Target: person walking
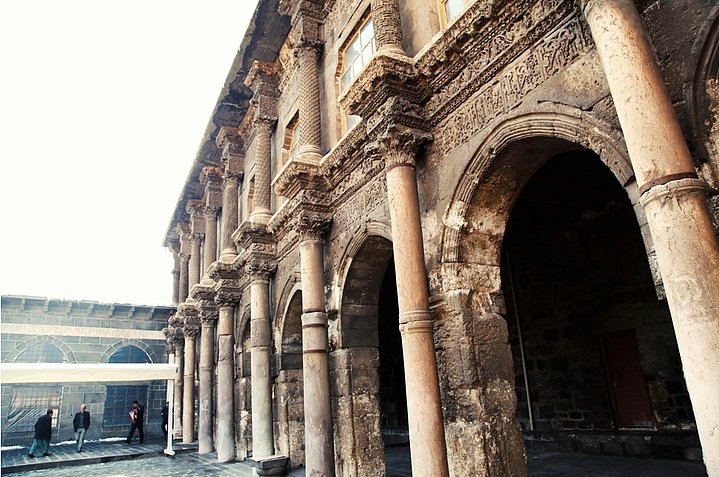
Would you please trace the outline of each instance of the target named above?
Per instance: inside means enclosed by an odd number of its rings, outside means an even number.
[[[169,402],[166,401],[166,402],[164,406],[161,411],[162,423],[162,427],[165,438],[168,434],[168,422],[169,406]]]
[[[52,421],[53,411],[52,409],[48,409],[45,415],[41,416],[35,424],[35,435],[28,456],[31,457],[35,457],[35,454],[38,449],[44,452],[41,455],[46,456],[50,455],[49,449],[52,432]]]
[[[144,441],[144,408],[137,400],[133,401],[131,410],[129,414],[132,424],[130,432],[127,438],[127,444],[130,444],[133,437],[136,429],[139,431],[139,436],[141,445]]]
[[[85,438],[86,433],[90,425],[90,413],[86,411],[86,406],[84,403],[80,405],[80,412],[76,413],[73,420],[73,426],[75,434],[75,438],[77,443],[77,452],[79,453],[83,451],[83,446]]]

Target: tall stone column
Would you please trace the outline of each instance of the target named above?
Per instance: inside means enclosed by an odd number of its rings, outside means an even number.
[[[274,126],[274,120],[262,117],[254,120],[256,146],[255,169],[255,183],[253,208],[249,220],[254,224],[267,224],[271,217],[271,140],[272,130]]]
[[[324,216],[314,216],[304,213],[300,216],[298,227],[301,235],[300,250],[303,312],[302,319],[304,412],[305,422],[305,456],[306,474],[319,477],[330,477],[335,475],[333,428],[332,421],[329,374],[328,342],[328,323],[325,305],[324,284],[324,237],[331,224],[331,218]]]
[[[392,236],[397,286],[400,328],[404,360],[412,471],[414,476],[448,477],[448,469],[441,402],[433,334],[433,321],[429,310],[427,274],[425,264],[418,194],[415,173],[415,149],[429,137],[424,133],[399,126],[395,126],[379,137],[380,150],[386,161],[386,177],[389,208],[392,225]]]
[[[401,18],[399,8],[398,0],[372,0],[371,4],[372,18],[374,29],[376,42],[378,51],[382,52],[384,51],[405,54],[402,44],[402,39]]]
[[[189,286],[189,266],[190,258],[189,254],[180,253],[180,258],[179,280],[178,291],[178,303],[182,303],[186,300],[188,296]]]
[[[242,176],[242,165],[243,159],[240,141],[235,128],[222,127],[218,136],[217,145],[222,148],[222,161],[224,168],[223,174],[222,197],[221,233],[220,242],[220,253],[219,260],[225,263],[232,263],[237,255],[237,247],[231,237],[238,225],[239,187]]]
[[[201,319],[199,381],[199,412],[198,435],[199,446],[198,453],[204,454],[213,452],[213,392],[215,324],[218,317],[216,309],[204,303]]]
[[[269,276],[275,270],[271,264],[255,261],[247,266],[247,271],[251,278],[251,307],[250,311],[251,357],[251,368],[252,432],[253,459],[263,458],[274,454],[273,424],[271,389],[271,329],[269,307]]]
[[[175,261],[176,262],[175,266],[176,268],[172,270],[173,282],[173,286],[172,303],[176,306],[179,302],[180,276],[180,262],[178,257]]]
[[[195,316],[186,316],[183,330],[185,343],[184,348],[184,370],[183,403],[182,435],[183,443],[191,443],[194,439],[194,390],[195,370],[196,338],[199,332],[199,328]]]
[[[216,445],[218,461],[223,462],[234,460],[235,456],[234,420],[234,323],[235,305],[237,298],[218,293],[219,317],[217,332],[218,338],[217,387],[217,424]]]
[[[203,280],[209,279],[209,266],[217,260],[217,215],[220,208],[208,206],[205,210],[205,220],[206,218],[204,245],[204,261]]]
[[[698,178],[689,152],[635,3],[630,0],[590,0],[584,2],[584,12],[600,57],[640,189],[640,202],[644,210],[656,251],[658,264],[663,280],[707,469],[709,476],[719,477],[719,324],[719,248],[705,200],[705,186]]]
[[[182,425],[183,384],[184,350],[184,334],[182,329],[184,318],[175,313],[169,320],[169,329],[168,342],[174,346],[174,357],[177,368],[175,373],[174,386],[173,417],[174,417],[173,426],[176,437],[181,437]]]
[[[203,236],[201,233],[193,233],[191,237],[191,252],[189,264],[189,289],[191,290],[194,285],[198,284],[200,280],[201,258],[201,247]]]
[[[298,74],[300,79],[299,106],[299,138],[300,144],[299,155],[309,155],[308,159],[318,161],[321,157],[321,127],[319,85],[318,59],[320,48],[319,44],[310,43],[295,48],[294,53],[298,63]]]

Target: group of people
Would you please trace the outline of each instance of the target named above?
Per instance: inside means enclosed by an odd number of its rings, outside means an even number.
[[[50,455],[49,448],[52,435],[52,421],[54,412],[53,409],[48,409],[45,415],[41,416],[35,424],[35,435],[28,456],[35,457],[36,453],[41,452],[43,457]],[[86,404],[81,404],[79,412],[74,415],[73,422],[73,426],[78,453],[82,452],[86,434],[90,426],[91,422],[90,414],[87,410]],[[136,430],[139,431],[140,444],[144,442],[144,408],[136,399],[132,404],[129,416],[131,423],[131,428],[127,440],[127,444],[130,444],[134,435]],[[168,430],[168,408],[169,404],[167,401],[162,410],[162,424],[164,436],[167,436]]]

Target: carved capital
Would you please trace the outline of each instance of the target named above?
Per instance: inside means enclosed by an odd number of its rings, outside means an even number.
[[[432,135],[423,131],[405,127],[400,125],[393,125],[387,129],[377,137],[377,142],[371,145],[372,152],[377,152],[384,158],[387,169],[403,165],[415,167],[417,151],[432,139]]]
[[[200,314],[200,319],[202,327],[209,327],[214,326],[218,319],[219,313],[217,307],[215,303],[213,303],[214,309],[204,309]]]
[[[331,228],[332,222],[332,218],[330,214],[303,210],[297,215],[296,219],[292,224],[302,240],[323,240]]]
[[[217,303],[218,307],[229,306],[235,306],[241,301],[242,291],[239,285],[239,280],[230,281],[228,280],[218,284],[216,290],[215,302]]]
[[[253,257],[245,262],[245,272],[253,279],[269,280],[269,279],[274,273],[277,267],[277,265],[275,261],[264,258],[257,257]]]
[[[316,66],[322,49],[323,44],[318,41],[305,41],[296,46],[293,50],[293,54],[300,64],[309,63]]]

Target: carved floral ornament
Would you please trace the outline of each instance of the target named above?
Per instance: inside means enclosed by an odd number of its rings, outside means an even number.
[[[245,262],[245,272],[254,279],[269,280],[270,277],[275,271],[277,267],[276,261],[266,258],[253,257]]]
[[[332,217],[326,213],[320,213],[308,211],[301,211],[289,225],[295,229],[302,240],[322,240],[330,230],[332,222]]]
[[[393,124],[377,137],[376,148],[385,160],[386,168],[387,169],[403,165],[414,167],[416,163],[416,154],[419,149],[432,139],[432,134],[422,131],[397,124]]]

